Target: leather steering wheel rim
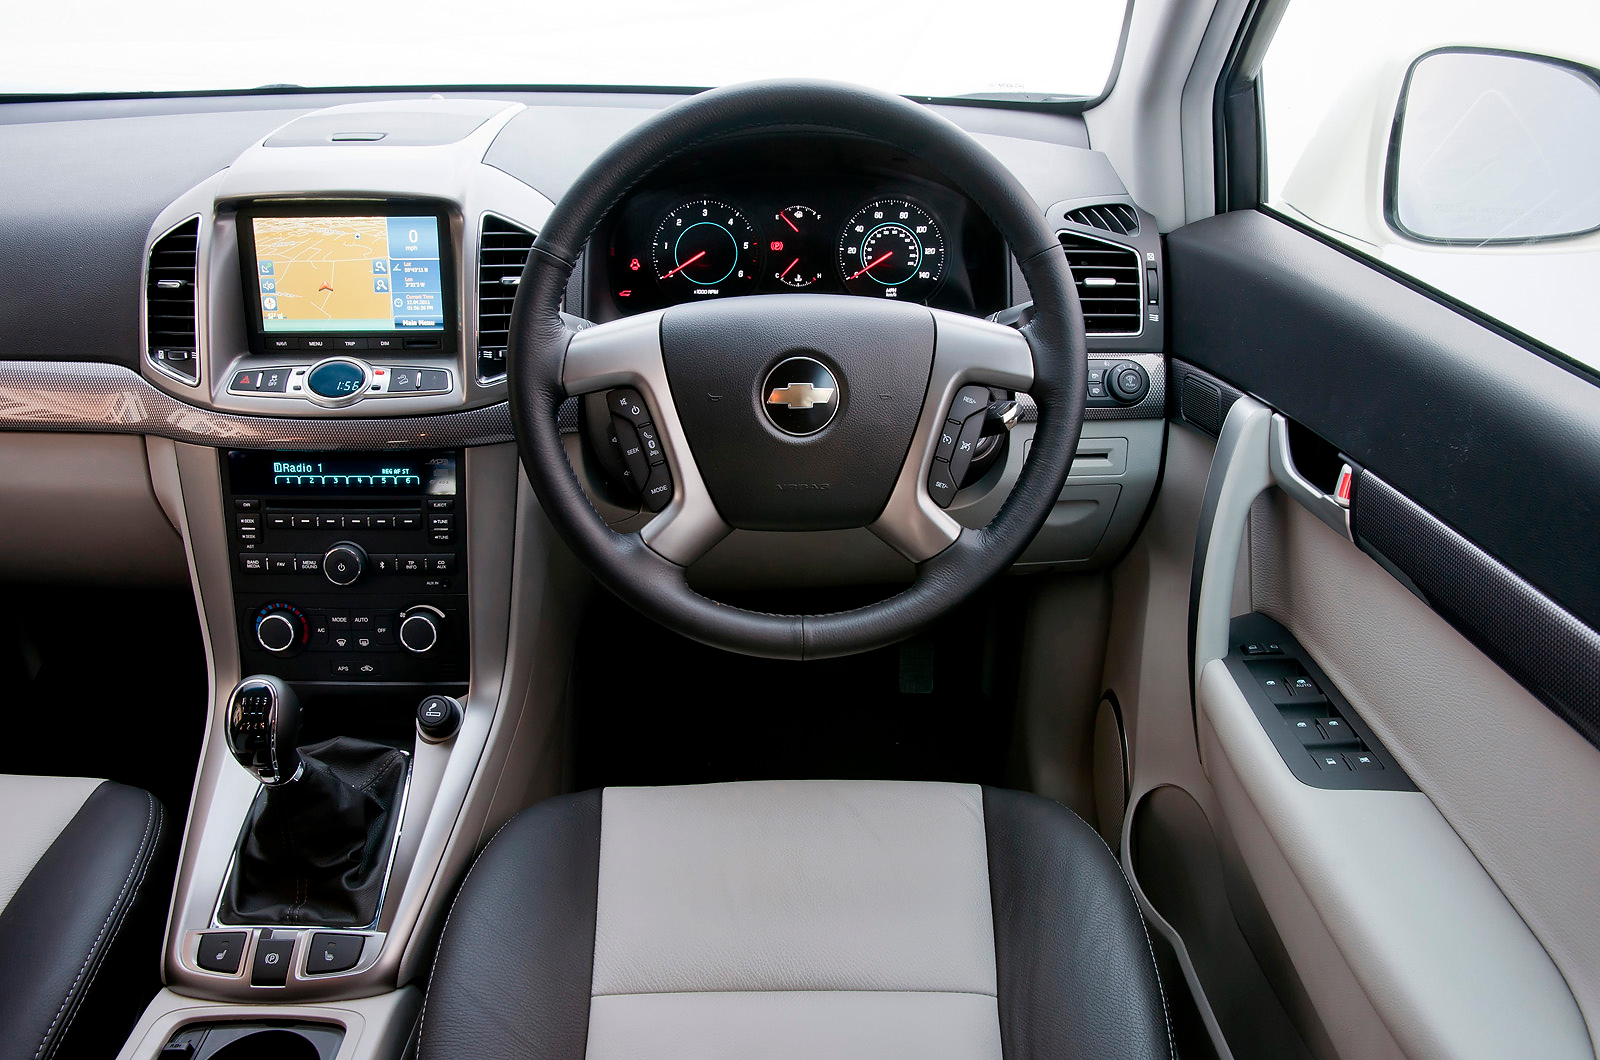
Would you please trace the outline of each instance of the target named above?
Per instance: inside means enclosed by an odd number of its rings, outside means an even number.
[[[926,108],[894,95],[856,86],[819,81],[762,81],[709,90],[671,106],[622,137],[588,167],[552,211],[528,258],[514,306],[508,360],[510,407],[523,466],[543,510],[564,541],[602,584],[646,616],[699,642],[748,655],[797,660],[852,654],[901,641],[965,600],[1011,565],[1044,524],[1066,479],[1081,431],[1087,367],[1085,335],[1080,304],[1063,249],[1029,194],[1001,163],[964,131]],[[576,332],[561,312],[569,276],[595,229],[631,189],[665,162],[711,140],[763,129],[845,133],[870,137],[920,157],[968,196],[995,225],[1019,264],[1033,298],[1033,317],[1020,331],[1034,366],[1027,388],[1038,409],[1033,446],[1009,495],[986,528],[962,530],[948,546],[916,563],[916,577],[906,589],[872,605],[830,614],[776,615],[741,609],[703,597],[687,583],[686,568],[653,549],[642,534],[613,532],[589,501],[568,459],[557,423],[558,408],[569,396],[564,365]]]

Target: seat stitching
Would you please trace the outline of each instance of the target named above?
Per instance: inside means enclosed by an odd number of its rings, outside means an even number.
[[[504,830],[519,816],[514,815],[503,823],[473,861],[453,898],[439,937],[441,951],[447,933],[449,924],[462,893],[464,892],[471,877],[489,848]],[[417,1056],[421,1056],[427,1008],[434,976],[438,968],[439,961],[437,952],[429,972],[428,983],[424,993],[424,1000],[419,1017],[417,1043]]]
[[[1116,865],[1130,896],[1133,900],[1143,934],[1162,1003],[1164,1023],[1168,1042],[1168,1056],[1173,1058],[1177,1056],[1170,1018],[1170,1010],[1165,994],[1164,988],[1143,912],[1126,871],[1099,831],[1091,826],[1070,807],[1058,801],[1056,802],[1075,817],[1101,842],[1103,847]]]
[[[136,874],[140,870],[146,849],[145,844],[150,837],[152,823],[158,817],[154,797],[145,792],[149,804],[145,828],[134,858],[119,892],[104,920],[62,1002],[46,1031],[34,1056],[34,1060],[41,1060],[56,1028],[68,1006],[73,1000],[79,983],[98,950],[102,939],[113,918],[121,911],[121,902]]]

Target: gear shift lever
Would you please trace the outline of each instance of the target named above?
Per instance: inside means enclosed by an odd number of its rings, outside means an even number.
[[[243,826],[233,868],[218,911],[224,923],[239,924],[363,927],[375,922],[388,868],[409,766],[406,753],[394,747],[342,735],[297,749],[302,710],[292,690],[278,678],[258,674],[242,680],[230,696],[225,721],[227,745],[234,758],[261,782]]]
[[[296,745],[301,723],[300,705],[293,691],[277,677],[258,675],[244,678],[230,695],[225,724],[227,744],[234,758],[270,789],[298,781],[304,770],[304,765]]]

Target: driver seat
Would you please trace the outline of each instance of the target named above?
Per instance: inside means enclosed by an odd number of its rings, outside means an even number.
[[[1061,805],[1031,794],[944,783],[787,781],[659,788],[610,788],[557,797],[530,808],[501,828],[468,873],[445,924],[419,1031],[419,1060],[821,1060],[1156,1060],[1174,1055],[1164,1001],[1143,920],[1123,874],[1097,833]]]

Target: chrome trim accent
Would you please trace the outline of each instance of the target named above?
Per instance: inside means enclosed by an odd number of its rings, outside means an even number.
[[[206,377],[205,356],[207,344],[202,325],[204,317],[199,279],[202,267],[202,254],[205,232],[204,216],[197,213],[190,213],[147,238],[141,265],[140,288],[139,343],[140,365],[147,365],[160,375],[177,382],[187,389],[197,389]],[[149,302],[148,291],[150,262],[155,245],[191,221],[197,222],[195,300],[196,377],[192,379],[168,367],[162,362],[151,357],[149,346]],[[160,281],[157,286],[167,289],[175,289],[170,285],[182,286],[181,281]]]
[[[645,543],[669,561],[687,567],[729,533],[731,528],[722,520],[693,459],[672,398],[660,344],[660,323],[665,310],[658,310],[583,329],[572,336],[562,366],[562,381],[568,395],[575,396],[612,387],[629,386],[640,390],[653,412],[674,482],[674,498],[638,532]]]
[[[959,388],[970,382],[1025,392],[1035,378],[1032,351],[1023,335],[1011,327],[942,310],[930,309],[935,325],[935,349],[928,387],[909,453],[884,511],[868,529],[914,563],[930,558],[954,542],[963,528],[949,513],[935,505],[927,493],[926,482],[941,425]]]
[[[0,430],[140,434],[155,435],[200,445],[292,449],[390,449],[492,445],[514,440],[508,406],[504,402],[458,411],[406,417],[330,418],[251,416],[204,409],[169,395],[126,367],[95,362],[0,361]]]

